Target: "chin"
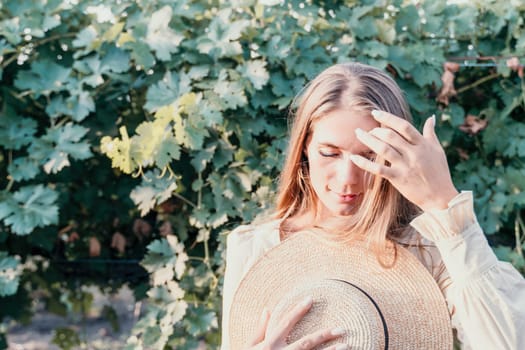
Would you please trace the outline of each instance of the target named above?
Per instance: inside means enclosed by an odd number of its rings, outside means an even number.
[[[356,213],[358,209],[358,206],[356,205],[349,208],[334,208],[330,210],[330,215],[336,217],[343,217],[352,215]]]

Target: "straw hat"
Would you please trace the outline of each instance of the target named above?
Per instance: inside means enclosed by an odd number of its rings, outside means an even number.
[[[345,342],[353,349],[440,349],[453,349],[453,340],[449,314],[444,298],[432,276],[410,252],[401,246],[391,250],[386,258],[396,262],[389,268],[382,267],[363,241],[356,241],[346,244],[329,241],[309,232],[301,232],[294,235],[269,251],[253,265],[241,282],[233,300],[230,313],[230,342],[232,350],[243,349],[256,333],[260,316],[265,306],[272,312],[271,319],[279,319],[292,308],[308,296],[313,297],[313,306],[303,319],[295,326],[288,338],[290,344],[307,334],[320,329],[342,327],[347,332],[336,342]],[[332,343],[325,343],[320,349]]]

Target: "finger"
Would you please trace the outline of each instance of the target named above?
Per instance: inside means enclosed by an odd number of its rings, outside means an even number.
[[[394,175],[394,171],[391,167],[381,164],[378,162],[373,162],[360,155],[350,155],[349,157],[352,161],[355,164],[362,169],[372,174],[388,179],[392,178]]]
[[[258,325],[257,330],[252,340],[249,345],[249,346],[253,346],[258,344],[262,342],[264,340],[268,324],[270,318],[270,314],[266,308],[264,308],[260,317]]]
[[[301,350],[312,349],[322,344],[340,337],[344,335],[347,332],[341,328],[334,328],[336,329],[321,330],[308,335],[293,343],[289,350]],[[335,346],[335,349],[346,349],[349,347],[344,344],[338,344],[338,346],[343,346],[339,348]]]
[[[395,131],[389,128],[385,127],[377,127],[368,132],[368,133],[381,141],[389,145],[397,151],[401,155],[405,154],[409,148],[412,144],[408,142],[405,138],[400,135]]]
[[[430,116],[425,122],[423,129],[423,137],[425,138],[433,141],[439,143],[439,140],[435,132],[435,115]]]
[[[368,132],[366,132],[359,128],[358,127],[355,131],[357,137],[360,142],[367,146],[380,157],[385,159],[392,163],[400,159],[401,157],[401,153],[390,145],[377,138]]]
[[[374,110],[371,113],[374,118],[380,123],[394,130],[403,137],[409,142],[413,144],[417,144],[422,136],[413,125],[406,120],[384,111]]]
[[[294,326],[303,318],[313,305],[313,300],[311,297],[307,297],[301,302],[293,308],[289,314],[280,322],[278,331],[277,338],[282,339],[286,338],[289,334]]]

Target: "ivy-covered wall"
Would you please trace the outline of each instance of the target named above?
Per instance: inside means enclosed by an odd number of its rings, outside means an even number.
[[[194,349],[200,340],[212,347],[220,343],[219,331],[221,287],[224,264],[224,233],[270,208],[286,142],[288,112],[292,100],[308,80],[332,63],[356,60],[387,70],[405,91],[417,125],[432,113],[438,115],[437,131],[446,150],[457,188],[475,191],[477,216],[497,254],[524,271],[525,142],[523,62],[525,58],[525,5],[520,1],[501,2],[479,0],[457,5],[441,0],[424,1],[380,0],[376,1],[250,0],[29,1],[9,0],[0,3],[0,319],[26,321],[31,317],[31,298],[37,290],[49,310],[60,314],[89,307],[90,296],[78,286],[97,284],[107,292],[127,282],[135,290],[137,298],[148,298],[147,306],[128,341],[127,349],[156,348]],[[145,271],[133,263],[141,260]]]

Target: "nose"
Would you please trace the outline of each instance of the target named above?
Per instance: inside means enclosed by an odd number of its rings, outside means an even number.
[[[359,180],[362,170],[353,163],[347,156],[342,159],[340,159],[337,165],[337,178],[339,190],[343,192],[349,191],[351,187],[356,185],[361,180]]]

